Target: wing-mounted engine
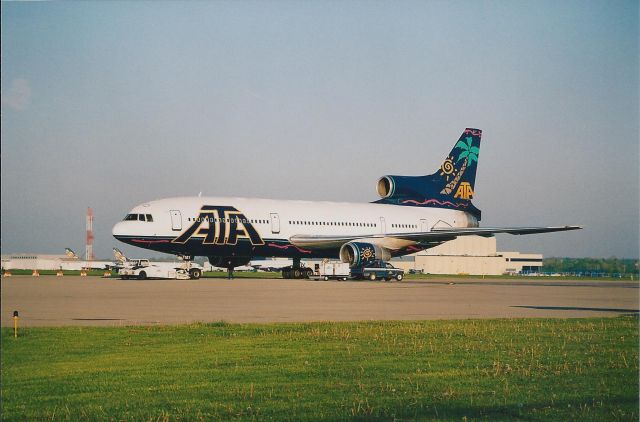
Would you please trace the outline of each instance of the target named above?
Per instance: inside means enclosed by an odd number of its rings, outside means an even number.
[[[474,195],[476,170],[479,154],[481,135],[481,130],[467,128],[442,163],[439,169],[431,175],[419,176],[407,176],[387,175],[380,178],[377,183],[377,191],[381,198],[377,203],[454,209],[469,212],[480,221],[480,211],[470,202]]]
[[[391,257],[391,252],[385,248],[371,243],[357,242],[347,242],[340,249],[339,255],[342,262],[348,263],[352,267],[362,265],[370,261],[377,260],[388,261]]]

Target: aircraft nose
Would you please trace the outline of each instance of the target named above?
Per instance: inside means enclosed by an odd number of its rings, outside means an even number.
[[[123,222],[118,222],[113,226],[112,231],[112,235],[117,239],[121,236],[125,234],[125,228]]]

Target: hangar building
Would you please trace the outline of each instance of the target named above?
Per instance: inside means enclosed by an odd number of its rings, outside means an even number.
[[[7,270],[15,270],[19,269],[30,270],[36,269],[41,270],[79,270],[86,268],[103,269],[114,264],[110,261],[88,261],[77,258],[71,258],[66,255],[28,254],[30,253],[19,253],[15,254],[6,254],[1,256],[2,265],[2,269]]]
[[[436,247],[411,255],[392,259],[393,265],[407,271],[412,270],[429,274],[459,274],[482,275],[494,275],[539,272],[543,264],[543,254],[524,254],[517,252],[497,252],[496,237],[464,236],[451,241],[446,242]]]

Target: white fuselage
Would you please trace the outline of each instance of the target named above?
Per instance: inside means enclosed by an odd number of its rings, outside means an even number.
[[[295,236],[364,236],[404,233],[429,232],[433,228],[454,228],[477,227],[478,223],[474,216],[466,212],[448,209],[367,203],[330,202],[212,197],[183,197],[151,201],[134,207],[125,220],[115,224],[112,234],[121,241],[145,248],[176,254],[198,256],[308,256],[334,258],[338,256],[334,247],[322,251],[306,252],[290,243],[290,239]],[[384,246],[392,250],[398,250],[408,245],[397,239],[380,237],[379,242],[387,242]],[[131,219],[131,215],[144,215],[145,221]],[[250,227],[260,237],[250,236]],[[150,214],[153,221],[147,221]]]

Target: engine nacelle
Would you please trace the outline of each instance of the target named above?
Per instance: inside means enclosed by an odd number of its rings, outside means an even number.
[[[380,178],[377,183],[377,192],[382,199],[391,198],[414,197],[424,197],[427,193],[425,187],[427,184],[427,176],[399,176],[387,175]]]
[[[342,246],[339,254],[342,262],[348,263],[352,267],[361,265],[373,260],[381,260],[386,261],[391,258],[391,252],[387,249],[370,243],[356,242],[349,242]]]
[[[247,265],[250,261],[251,257],[225,257],[210,256],[208,259],[211,265],[216,267],[223,268],[227,268],[230,266],[234,268],[240,266]]]

